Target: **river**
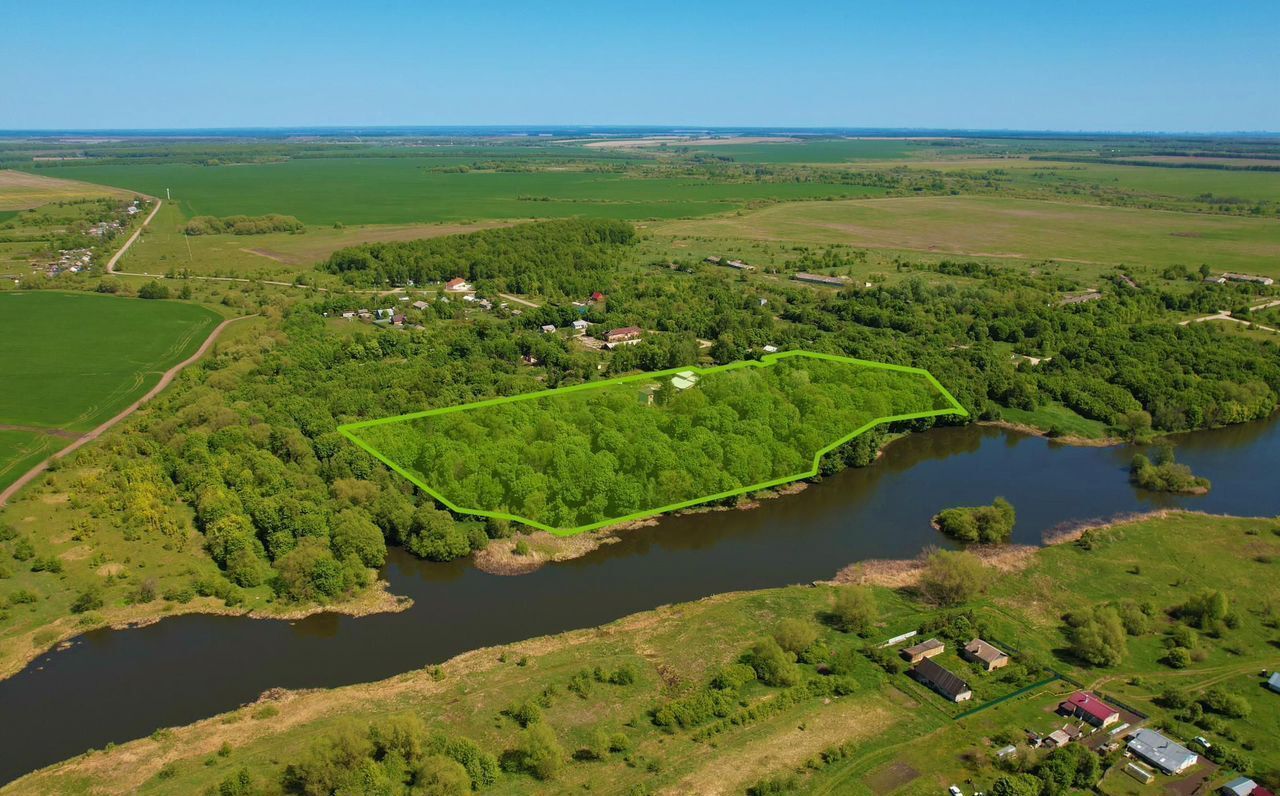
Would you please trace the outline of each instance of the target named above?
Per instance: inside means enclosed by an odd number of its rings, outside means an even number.
[[[1019,511],[1014,542],[1038,544],[1044,532],[1060,525],[1173,505],[1220,514],[1280,516],[1280,419],[1268,422],[1185,435],[1177,440],[1179,460],[1214,482],[1208,496],[1180,497],[1142,493],[1127,482],[1127,465],[1134,449],[1071,447],[990,427],[941,428],[895,441],[875,466],[841,473],[798,494],[765,502],[757,509],[669,517],[582,558],[518,577],[488,576],[464,561],[442,564],[422,562],[394,549],[384,572],[393,593],[411,596],[416,604],[406,612],[355,618],[325,613],[292,623],[206,615],[176,616],[145,628],[88,632],[68,650],[46,655],[0,685],[0,782],[94,747],[147,735],[158,727],[184,724],[250,702],[268,688],[328,687],[373,680],[436,663],[466,650],[603,623],[630,613],[721,592],[802,583],[829,577],[846,564],[863,559],[911,557],[927,546],[946,543],[928,524],[939,508],[986,503],[1003,494]]]

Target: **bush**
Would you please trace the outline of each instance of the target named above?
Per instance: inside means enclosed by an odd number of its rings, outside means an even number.
[[[99,590],[96,586],[90,586],[81,591],[72,602],[69,609],[74,613],[83,613],[99,609],[103,607],[104,601]]]
[[[815,643],[818,637],[818,628],[811,623],[800,619],[789,618],[783,620],[774,632],[772,636],[781,648],[795,655],[799,655]]]
[[[800,672],[792,655],[786,651],[772,638],[767,638],[758,642],[742,657],[742,661],[753,669],[757,678],[764,684],[776,687],[792,686],[799,682]]]
[[[845,632],[851,632],[865,637],[872,632],[879,618],[878,606],[870,589],[866,587],[849,586],[840,588],[837,592],[832,617],[837,628]]]
[[[1073,654],[1080,659],[1095,666],[1113,666],[1122,661],[1127,653],[1127,644],[1125,628],[1116,609],[1108,606],[1096,606],[1090,611],[1066,616],[1067,634]]]
[[[935,550],[928,555],[920,587],[922,594],[932,602],[945,606],[956,605],[971,600],[986,590],[990,580],[988,571],[979,558],[970,552],[958,551]]]
[[[462,764],[442,754],[427,755],[414,769],[412,774],[413,786],[412,793],[427,796],[463,796],[472,792],[472,778]]]
[[[552,779],[563,767],[566,755],[552,729],[544,723],[538,723],[527,728],[522,735],[516,751],[518,756],[520,769],[541,780]]]
[[[144,299],[168,299],[170,296],[169,288],[157,281],[153,280],[141,286],[138,290],[138,297]]]
[[[507,708],[504,712],[522,728],[526,728],[542,720],[542,712],[538,705],[527,701]]]

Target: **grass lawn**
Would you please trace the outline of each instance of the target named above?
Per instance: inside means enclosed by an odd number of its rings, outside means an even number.
[[[955,255],[1015,259],[1059,259],[1108,264],[1134,263],[1150,265],[1210,263],[1213,267],[1280,276],[1280,221],[1016,199],[959,196],[953,197],[892,198],[868,201],[782,204],[732,216],[676,221],[655,226],[656,231],[673,236],[695,236],[818,244],[842,243],[860,247],[948,253]]]
[[[1041,429],[1058,429],[1066,436],[1090,439],[1101,439],[1107,437],[1107,426],[1103,422],[1083,417],[1068,407],[1056,402],[1050,402],[1031,411],[1007,407],[1001,408],[1001,418],[1009,422]]]
[[[738,208],[755,201],[879,195],[882,189],[818,183],[718,183],[691,177],[652,178],[574,171],[443,173],[431,170],[442,164],[431,158],[355,158],[349,159],[302,159],[270,164],[225,166],[163,165],[83,166],[59,168],[57,175],[135,190],[162,197],[168,188],[187,216],[279,213],[292,215],[309,224],[393,224],[581,216],[629,219],[666,218],[705,215]]]
[[[91,294],[17,291],[0,294],[0,379],[7,387],[0,395],[0,422],[5,423],[84,432],[103,422],[149,389],[164,370],[193,353],[221,319],[216,312],[191,304],[118,298]]]

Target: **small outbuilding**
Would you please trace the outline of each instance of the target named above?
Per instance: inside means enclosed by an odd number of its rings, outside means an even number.
[[[1271,675],[1267,682],[1267,687],[1274,692],[1280,693],[1280,672],[1276,672],[1271,674]]]
[[[556,326],[548,324],[541,326],[541,332],[544,334],[550,334],[556,332]]]
[[[913,664],[917,664],[926,659],[941,654],[945,648],[944,643],[935,638],[931,638],[925,641],[903,649],[900,653],[901,657]]]
[[[979,638],[975,638],[964,647],[961,654],[965,659],[983,666],[986,671],[991,671],[1008,665],[1010,659],[1008,655],[987,642]]]
[[[1083,720],[1095,727],[1102,728],[1119,720],[1120,716],[1118,710],[1094,696],[1082,691],[1078,691],[1059,705],[1058,712],[1063,715]]]

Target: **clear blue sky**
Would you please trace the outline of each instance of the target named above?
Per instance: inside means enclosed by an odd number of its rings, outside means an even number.
[[[637,0],[440,2],[228,0],[213,3],[2,0],[0,14],[6,28],[0,57],[0,128],[155,128],[319,125],[608,124],[910,127],[1194,131],[1280,130],[1280,0],[1101,2],[885,2]]]

